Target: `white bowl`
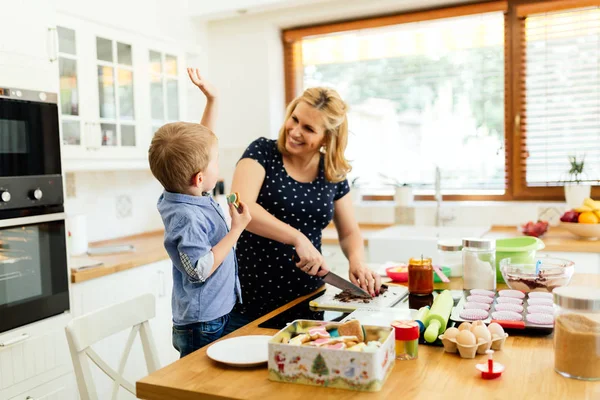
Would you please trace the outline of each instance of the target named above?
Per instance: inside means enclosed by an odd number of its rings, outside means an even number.
[[[600,224],[587,224],[577,223],[561,222],[560,226],[564,228],[574,235],[582,239],[589,240],[597,240],[600,236]]]

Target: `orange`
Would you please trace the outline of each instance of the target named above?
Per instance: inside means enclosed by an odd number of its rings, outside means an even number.
[[[600,222],[600,220],[596,214],[593,212],[589,211],[587,212],[583,212],[579,215],[578,220],[579,223],[592,224],[596,224]]]

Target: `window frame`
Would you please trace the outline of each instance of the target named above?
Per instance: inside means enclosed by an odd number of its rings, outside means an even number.
[[[600,6],[600,0],[549,0],[541,2],[537,0],[502,0],[431,9],[345,21],[339,21],[321,25],[297,27],[282,30],[282,35],[286,105],[296,97],[296,90],[301,84],[302,56],[300,42],[303,38],[312,36],[415,22],[494,12],[504,12],[505,98],[504,114],[505,162],[505,193],[501,195],[444,195],[444,199],[452,201],[523,201],[540,200],[565,201],[564,187],[528,187],[525,181],[526,172],[522,149],[525,145],[525,138],[521,133],[520,126],[522,106],[521,92],[525,83],[522,76],[525,57],[523,43],[525,17],[530,14],[591,6]],[[368,200],[393,200],[393,195],[367,195],[362,198]],[[433,195],[416,195],[415,200],[434,200]],[[592,196],[600,197],[600,186],[592,186]]]

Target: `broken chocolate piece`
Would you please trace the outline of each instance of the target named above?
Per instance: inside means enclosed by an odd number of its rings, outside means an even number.
[[[343,290],[343,291],[335,295],[334,299],[339,301],[344,302],[358,301],[364,303],[368,303],[372,300],[372,296],[366,296],[358,295],[354,294],[347,290]],[[378,297],[388,291],[388,287],[386,285],[381,285],[380,291]]]

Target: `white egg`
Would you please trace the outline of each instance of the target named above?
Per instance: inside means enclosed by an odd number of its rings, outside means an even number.
[[[468,322],[464,322],[460,324],[458,328],[459,331],[468,330],[470,330],[471,326],[472,325]]]
[[[460,332],[457,328],[451,327],[452,328],[448,328],[444,333],[444,337],[448,339],[455,339],[458,335]]]
[[[502,327],[502,326],[497,323],[494,322],[490,324],[489,323],[488,328],[489,332],[493,335],[498,335],[496,336],[501,337],[505,336],[505,333]]]
[[[483,341],[487,342],[491,340],[491,335],[488,329],[484,326],[478,326],[474,328],[472,332],[478,340],[483,339]]]
[[[464,346],[468,346],[475,345],[476,343],[476,339],[475,335],[468,330],[464,330],[459,333],[459,334],[456,339],[457,343]]]

